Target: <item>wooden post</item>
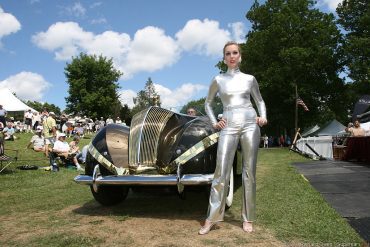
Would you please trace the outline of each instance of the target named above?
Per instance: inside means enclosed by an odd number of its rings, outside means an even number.
[[[297,134],[298,130],[298,102],[297,104],[298,95],[297,84],[295,84],[295,130]]]

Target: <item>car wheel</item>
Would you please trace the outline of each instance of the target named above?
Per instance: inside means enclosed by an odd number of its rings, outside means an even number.
[[[100,186],[96,187],[92,185],[91,184],[90,188],[94,198],[97,201],[101,204],[105,206],[112,206],[121,202],[127,197],[129,191],[129,187],[125,186],[113,186],[109,185],[105,186]],[[94,172],[94,168],[97,164],[97,162],[91,157],[89,157],[89,162],[86,163],[85,171],[86,175],[93,176]],[[99,164],[99,168],[101,176],[113,175],[113,174],[109,172],[106,168]],[[92,161],[94,160],[95,162]]]
[[[226,206],[225,204],[226,209],[230,208],[232,204],[233,200],[234,188],[234,178],[233,167],[230,174],[230,179],[228,187],[228,191],[226,199]]]
[[[92,185],[90,187],[91,191],[96,201],[105,206],[112,206],[121,202],[127,197],[129,190],[129,188],[125,186],[99,186],[97,192],[95,190]]]

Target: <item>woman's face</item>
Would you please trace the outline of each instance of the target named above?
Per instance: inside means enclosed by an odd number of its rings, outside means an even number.
[[[226,47],[225,46],[224,61],[228,67],[229,68],[233,69],[238,67],[240,58],[241,56],[239,52],[239,49],[237,45],[236,45],[233,44]]]

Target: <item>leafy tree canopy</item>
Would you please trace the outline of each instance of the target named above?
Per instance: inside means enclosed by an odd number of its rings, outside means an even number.
[[[309,108],[310,112],[304,112],[299,108],[299,127],[303,128],[319,122],[324,122],[334,117],[341,121],[346,118],[348,101],[345,95],[346,84],[337,76],[342,69],[341,55],[338,51],[338,46],[341,36],[332,14],[325,14],[314,8],[314,1],[306,0],[267,0],[262,6],[256,1],[245,17],[252,23],[252,30],[247,34],[247,43],[242,45],[242,55],[243,59],[240,69],[244,72],[254,75],[259,82],[261,92],[266,103],[269,122],[267,128],[268,132],[279,134],[286,130],[294,131],[295,101],[295,85],[298,85],[298,93]]]
[[[56,115],[60,115],[61,113],[61,111],[59,107],[53,104],[50,104],[46,102],[45,103],[41,103],[36,101],[26,101],[25,104],[26,104],[30,107],[38,111],[38,112],[42,112],[45,107],[49,112],[52,111],[56,113]]]
[[[109,116],[116,115],[119,111],[121,107],[117,90],[120,88],[117,82],[122,74],[120,71],[115,69],[113,65],[112,59],[108,59],[102,56],[90,55],[82,53],[77,57],[73,58],[71,63],[67,64],[65,68],[65,73],[69,87],[69,96],[65,98],[67,105],[66,111],[70,113],[85,115],[92,117],[92,118],[101,117],[107,118]]]
[[[344,29],[346,32],[346,36],[343,42],[343,48],[345,56],[345,64],[349,71],[349,76],[353,81],[350,88],[353,89],[355,98],[357,99],[359,95],[366,93],[370,93],[370,61],[370,2],[367,0],[345,0],[337,7],[337,12],[339,17],[338,22]]]
[[[137,97],[134,100],[135,105],[132,110],[132,115],[133,115],[149,107],[150,106],[160,106],[161,105],[160,98],[158,94],[155,89],[152,79],[149,77],[145,85],[145,88],[137,93]]]

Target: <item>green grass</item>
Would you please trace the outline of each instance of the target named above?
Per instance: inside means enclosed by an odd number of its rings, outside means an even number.
[[[257,220],[258,224],[273,231],[274,235],[279,239],[286,242],[295,241],[310,243],[332,243],[336,244],[351,243],[361,243],[362,241],[354,230],[349,225],[324,199],[296,170],[291,164],[293,162],[306,161],[306,159],[284,149],[260,149],[257,173]],[[232,207],[231,211],[237,215],[236,207]],[[235,195],[236,200],[241,200],[241,196]],[[236,194],[240,194],[240,189]],[[235,204],[241,204],[239,201]]]
[[[48,160],[41,154],[25,148],[32,134],[17,134],[20,138],[13,142],[6,142],[6,148],[16,148],[20,150],[19,161],[13,164],[0,175],[0,222],[6,223],[9,215],[17,217],[17,221],[12,223],[10,228],[15,227],[30,229],[35,229],[40,232],[21,240],[5,238],[4,232],[0,232],[0,245],[19,246],[95,246],[106,243],[104,239],[98,236],[82,235],[77,233],[72,230],[87,225],[99,228],[105,223],[105,219],[113,220],[117,224],[122,224],[131,218],[143,218],[148,217],[170,219],[201,219],[205,217],[207,202],[205,196],[198,192],[189,195],[186,201],[179,200],[169,193],[165,194],[154,191],[143,193],[132,193],[123,204],[103,210],[93,199],[88,187],[75,184],[72,180],[79,172],[63,168],[57,173],[42,170],[26,171],[16,169],[18,165],[30,164],[42,166],[48,166]],[[312,188],[310,184],[301,177],[291,165],[292,162],[305,161],[306,159],[285,149],[260,149],[257,171],[257,219],[256,226],[271,234],[279,240],[285,243],[312,243],[317,245],[330,243],[334,246],[346,243],[363,243],[363,241],[349,225],[333,208],[328,205],[320,194]],[[241,187],[235,192],[233,207],[226,213],[225,222],[240,222],[241,198]],[[222,240],[202,239],[203,244],[209,246],[226,246],[229,242]],[[246,244],[246,240],[233,235],[229,235],[236,246]],[[128,235],[123,241],[128,245],[135,245],[135,239]],[[91,139],[82,139],[80,147],[88,143]],[[104,218],[87,218],[95,215],[102,216]],[[34,217],[23,217],[26,215],[34,215]],[[72,206],[74,210],[65,210]],[[265,241],[262,234],[260,241]],[[100,231],[107,231],[102,227]]]

